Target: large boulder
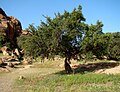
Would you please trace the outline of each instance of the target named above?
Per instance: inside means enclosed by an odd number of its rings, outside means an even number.
[[[20,36],[21,32],[22,32],[22,28],[21,24],[19,20],[11,16],[7,16],[6,14],[2,9],[1,7],[0,9],[0,34],[1,34],[5,35],[10,42],[12,48],[16,48],[17,46],[17,37]]]

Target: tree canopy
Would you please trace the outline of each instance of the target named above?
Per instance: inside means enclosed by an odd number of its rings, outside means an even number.
[[[119,32],[113,33],[103,33],[102,30],[103,24],[100,20],[96,21],[96,24],[93,24],[89,25],[85,23],[86,19],[83,15],[82,12],[82,8],[79,4],[78,8],[74,8],[72,12],[69,12],[65,10],[63,14],[62,14],[58,12],[57,15],[55,12],[55,17],[53,18],[48,17],[50,16],[43,16],[46,18],[46,22],[41,21],[41,23],[39,26],[35,27],[35,26],[31,24],[27,29],[27,30],[32,32],[32,35],[25,36],[21,36],[18,41],[19,45],[22,48],[24,48],[26,56],[27,55],[29,55],[35,57],[41,56],[49,58],[53,58],[55,55],[59,55],[66,58],[68,61],[76,56],[80,58],[83,54],[87,57],[87,56],[92,59],[93,55],[100,59],[101,59],[105,56],[109,59],[114,59],[119,60],[120,58],[120,34]],[[91,55],[90,57],[88,56]]]

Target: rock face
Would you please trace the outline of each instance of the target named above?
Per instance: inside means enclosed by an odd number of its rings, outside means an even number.
[[[19,20],[11,16],[7,16],[6,14],[2,9],[1,7],[0,9],[0,34],[2,34],[6,36],[8,41],[10,42],[11,46],[11,48],[16,48],[17,46],[17,37],[20,36],[21,32],[22,32],[22,28],[21,24]]]

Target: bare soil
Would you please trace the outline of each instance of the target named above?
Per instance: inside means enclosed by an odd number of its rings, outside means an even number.
[[[0,92],[20,92],[16,90],[14,84],[16,80],[16,79],[20,79],[21,75],[23,78],[27,78],[25,77],[30,75],[31,76],[35,74],[45,75],[57,72],[58,71],[60,71],[60,69],[56,68],[31,68],[31,65],[25,65],[25,66],[20,68],[14,69],[10,69],[10,71],[5,73],[2,73],[0,76]]]
[[[107,69],[102,69],[95,71],[95,73],[99,73],[110,74],[120,74],[120,65],[113,68]]]

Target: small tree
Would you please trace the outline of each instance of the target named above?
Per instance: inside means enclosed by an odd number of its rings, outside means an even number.
[[[44,28],[46,29],[44,30],[49,30],[52,34],[51,33],[52,38],[51,49],[50,53],[55,53],[55,55],[58,54],[64,57],[65,57],[65,62],[64,60],[65,64],[65,68],[66,72],[70,73],[71,72],[71,68],[66,68],[67,67],[69,67],[69,63],[71,58],[72,58],[80,52],[79,50],[80,42],[82,38],[83,35],[82,34],[84,31],[85,25],[84,20],[85,22],[85,19],[82,13],[82,8],[80,5],[77,10],[75,7],[74,9],[71,13],[66,11],[65,10],[63,15],[59,14],[61,13],[55,14],[55,18],[53,19],[52,19],[48,17],[46,17],[47,19],[47,24],[45,25],[49,25],[46,28],[45,27],[41,27],[43,28],[42,31]]]
[[[28,30],[31,31],[32,31],[33,35],[27,38],[30,38],[22,42],[25,42],[23,47],[24,47],[27,54],[36,57],[41,55],[48,58],[54,57],[56,55],[62,55],[60,56],[65,57],[65,66],[70,67],[70,68],[65,68],[66,72],[69,73],[71,72],[71,68],[69,64],[70,59],[72,58],[77,54],[78,54],[80,49],[79,48],[80,42],[83,36],[82,34],[84,31],[85,25],[84,23],[85,19],[82,13],[82,8],[80,5],[77,10],[76,7],[71,13],[66,11],[63,12],[65,13],[61,15],[60,13],[56,14],[55,13],[55,18],[51,19],[50,17],[45,17],[46,19],[46,24],[45,22],[41,22],[41,25],[36,28],[32,25],[29,26]]]

